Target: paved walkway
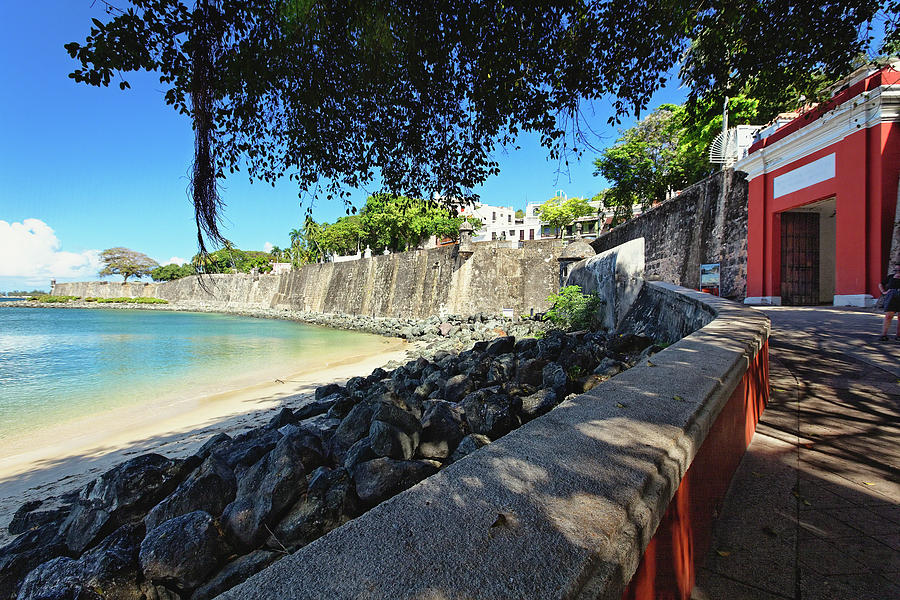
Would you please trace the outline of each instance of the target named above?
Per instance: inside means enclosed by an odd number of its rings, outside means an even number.
[[[893,341],[896,322],[891,327],[892,342],[878,343],[882,314],[851,308],[770,307],[762,309],[771,317],[770,360],[771,401],[734,479],[716,524],[712,545],[692,596],[695,600],[844,599],[861,600],[900,599],[900,342]]]

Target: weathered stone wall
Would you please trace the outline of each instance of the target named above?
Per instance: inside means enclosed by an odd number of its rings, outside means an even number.
[[[598,253],[608,250],[626,242],[641,237],[645,238],[646,276],[697,290],[700,283],[700,265],[704,263],[721,263],[721,296],[733,299],[743,299],[746,294],[747,214],[748,184],[743,173],[729,169],[716,174],[688,188],[676,197],[647,211],[637,218],[619,226],[595,240],[592,245]]]
[[[299,271],[283,277],[272,306],[318,312],[335,312],[376,316],[421,318],[436,314],[457,314],[498,313],[504,308],[512,308],[516,314],[527,314],[548,309],[546,296],[557,289],[559,249],[537,246],[518,249],[476,246],[474,254],[466,258],[457,254],[455,246],[374,257],[347,263],[308,265]]]
[[[275,308],[315,312],[388,317],[423,318],[438,314],[470,315],[479,313],[498,314],[505,308],[512,308],[517,316],[548,309],[547,296],[558,289],[558,243],[526,244],[523,249],[501,248],[491,244],[477,245],[472,256],[462,257],[454,246],[380,256],[348,262],[308,265],[298,271],[280,275],[212,275],[201,278],[195,276],[158,284],[97,282],[61,283],[54,287],[53,294],[86,297],[157,297],[186,308],[231,309]]]

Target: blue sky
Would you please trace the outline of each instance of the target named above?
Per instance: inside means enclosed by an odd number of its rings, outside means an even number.
[[[129,74],[130,90],[123,92],[116,87],[97,88],[75,83],[66,76],[76,66],[62,46],[69,41],[81,41],[88,32],[91,17],[106,18],[100,6],[91,7],[91,0],[48,0],[39,9],[28,3],[6,3],[0,28],[0,144],[0,291],[38,286],[47,289],[49,278],[79,280],[96,278],[97,251],[114,246],[127,246],[165,263],[172,257],[188,259],[197,251],[193,212],[187,190],[193,138],[189,121],[164,104],[162,87],[154,75]],[[557,174],[558,164],[548,160],[536,137],[526,136],[520,140],[522,151],[497,153],[502,172],[476,191],[490,204],[523,207],[529,201],[544,201],[560,188],[570,195],[592,195],[607,185],[592,174],[593,150],[570,164],[569,174]],[[240,248],[261,249],[268,243],[286,246],[290,229],[301,224],[305,207],[300,206],[295,187],[286,182],[273,187],[236,176],[224,184],[226,235]],[[590,127],[601,136],[593,144],[600,149],[614,142],[618,129],[607,125],[610,103],[602,101],[585,111]],[[314,218],[331,222],[345,213],[343,205],[320,200],[314,206]],[[658,93],[651,106],[683,100],[684,90],[670,88]],[[355,194],[358,207],[366,198],[365,190]]]

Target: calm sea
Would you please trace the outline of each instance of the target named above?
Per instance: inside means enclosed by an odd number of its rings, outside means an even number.
[[[0,306],[0,440],[38,428],[113,408],[145,402],[147,398],[176,400],[228,391],[345,361],[351,356],[376,352],[385,339],[378,336],[309,326],[292,322],[200,313],[136,310],[13,308]]]

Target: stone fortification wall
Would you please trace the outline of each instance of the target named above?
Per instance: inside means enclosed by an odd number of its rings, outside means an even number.
[[[548,309],[547,295],[557,290],[559,249],[542,246],[527,246],[522,249],[476,246],[475,252],[469,257],[460,256],[454,246],[380,256],[344,263],[308,265],[299,271],[283,276],[272,306],[312,312],[332,312],[375,316],[421,318],[437,314],[453,314],[466,315],[482,313],[497,314],[504,308],[512,308],[518,316]]]
[[[548,309],[547,296],[558,289],[560,244],[554,242],[527,244],[522,249],[497,247],[496,243],[477,244],[472,256],[459,255],[455,246],[387,255],[347,262],[307,265],[298,271],[279,275],[252,276],[248,274],[195,276],[162,283],[81,282],[55,284],[53,294],[102,298],[125,297],[157,297],[186,308],[217,310],[236,310],[270,308],[299,311],[384,317],[423,318],[440,314],[472,315],[481,313],[498,314],[505,308],[512,308],[517,316]]]
[[[747,222],[748,185],[743,174],[729,169],[716,174],[688,188],[675,197],[647,211],[640,216],[599,237],[591,244],[598,253],[605,251],[637,238],[645,238],[646,276],[690,288],[700,289],[700,265],[704,263],[721,263],[721,296],[741,300],[746,296]]]
[[[270,308],[282,276],[277,275],[217,274],[200,277],[192,276],[169,282],[155,283],[86,282],[58,283],[53,288],[52,293],[56,295],[66,295],[82,297],[112,298],[119,297],[154,297],[163,299],[187,309],[192,308],[231,310]]]

